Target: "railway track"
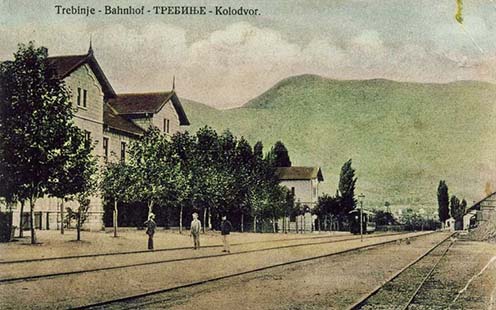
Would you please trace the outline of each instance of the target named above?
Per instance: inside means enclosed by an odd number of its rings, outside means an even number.
[[[144,250],[127,251],[104,253],[94,253],[77,255],[73,255],[50,257],[26,259],[21,259],[0,261],[0,265],[36,262],[51,261],[73,259],[87,258],[111,256],[127,255],[148,253],[167,252],[171,251],[192,250],[191,246],[186,247],[176,247],[156,249],[154,251]],[[232,243],[231,246],[237,246],[250,244],[254,244],[276,242],[283,242],[304,240],[323,239],[329,239],[331,238],[338,239],[337,242],[348,241],[360,239],[360,237],[332,236],[327,234],[327,236],[307,237],[298,238],[280,239],[273,240],[253,241],[238,243]],[[404,234],[404,231],[399,233],[385,234],[377,234],[369,236],[365,236],[365,238],[375,238],[386,235],[391,236]],[[220,248],[223,246],[219,244],[220,245],[211,245],[203,246],[200,248]]]
[[[174,291],[185,288],[197,286],[204,284],[244,275],[250,274],[267,270],[273,268],[295,264],[344,254],[375,248],[379,246],[395,243],[401,240],[417,238],[431,234],[434,232],[410,236],[404,236],[390,240],[361,246],[322,255],[315,256],[284,262],[240,272],[233,273],[189,283],[134,295],[122,297],[76,307],[70,309],[104,309],[109,308],[124,309],[138,309],[151,304],[159,303],[164,300],[147,301],[144,303],[140,303],[139,300],[144,298]]]
[[[165,259],[156,260],[122,265],[102,267],[78,270],[73,270],[25,276],[12,277],[4,278],[0,278],[0,285],[14,282],[42,280],[43,279],[60,277],[72,275],[97,272],[144,266],[150,265],[163,264],[186,261],[205,259],[226,256],[238,255],[275,250],[302,247],[316,245],[337,243],[354,240],[360,240],[359,236],[352,238],[346,238],[335,240],[329,240],[307,243],[302,243],[280,246],[233,252],[229,254],[225,253],[218,253],[206,255]],[[393,236],[398,235],[403,235],[406,233],[400,233],[398,234],[379,235],[367,236],[367,240],[376,238]],[[240,245],[249,244],[254,242],[246,242],[248,243],[237,244]],[[429,232],[421,235],[431,234],[433,232]],[[78,257],[79,258],[88,258],[88,256]],[[220,246],[211,246],[215,248]],[[191,247],[186,248],[191,250]],[[267,241],[263,241],[265,244]],[[148,253],[154,253],[152,252],[147,252]]]
[[[396,273],[386,281],[364,296],[354,304],[348,308],[349,310],[388,309],[394,309],[405,310],[411,308],[414,304],[419,294],[431,276],[450,249],[454,242],[451,237],[455,234],[451,234],[434,246],[425,253]]]

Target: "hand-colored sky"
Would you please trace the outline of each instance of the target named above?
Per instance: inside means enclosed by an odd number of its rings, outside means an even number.
[[[176,89],[181,96],[222,108],[239,106],[285,77],[305,73],[312,73],[339,79],[385,78],[404,81],[441,82],[472,79],[496,82],[496,39],[494,28],[496,17],[496,0],[464,0],[464,19],[466,34],[454,19],[456,0],[409,0],[245,1],[201,1],[212,9],[215,5],[258,8],[262,14],[256,17],[222,16],[69,16],[56,15],[55,4],[82,4],[101,8],[112,1],[28,1],[0,0],[0,59],[11,59],[17,43],[35,40],[37,44],[47,46],[51,55],[86,53],[91,33],[95,55],[117,92],[155,91],[171,89],[172,76],[176,75]],[[199,5],[197,1],[180,0],[171,2],[142,0],[138,1],[114,1],[121,6],[142,5],[149,7],[166,3],[170,5]],[[470,35],[482,51],[473,43]]]

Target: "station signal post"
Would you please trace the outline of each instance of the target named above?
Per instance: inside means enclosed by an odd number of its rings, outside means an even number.
[[[363,241],[363,200],[365,197],[366,196],[362,193],[358,196],[360,203],[360,220],[359,218],[360,226],[360,239],[362,243]]]

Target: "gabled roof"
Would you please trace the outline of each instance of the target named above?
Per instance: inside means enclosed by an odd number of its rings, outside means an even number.
[[[375,215],[375,213],[374,212],[363,209],[362,213],[364,214],[371,215]],[[349,214],[359,213],[360,212],[360,208],[358,208],[360,207],[356,208],[350,211]]]
[[[58,78],[62,79],[68,76],[77,69],[84,64],[88,64],[93,71],[98,80],[101,85],[106,98],[113,98],[116,94],[97,61],[93,54],[94,53],[90,50],[87,54],[83,55],[79,55],[59,56],[48,57],[49,65],[54,66],[57,74]]]
[[[480,207],[481,203],[485,201],[490,198],[496,194],[496,192],[494,192],[486,196],[479,201],[475,203],[469,208],[467,209],[465,213],[467,213],[473,210],[480,210]]]
[[[109,104],[113,107],[118,114],[133,116],[134,115],[153,114],[159,112],[168,101],[170,100],[179,117],[180,125],[188,125],[190,124],[182,105],[174,90],[168,92],[138,93],[118,94],[116,97],[109,100]]]
[[[122,116],[118,115],[107,103],[104,103],[104,109],[103,120],[106,127],[119,132],[122,133],[134,136],[141,136],[146,132],[142,128],[133,123],[132,121],[128,120]]]
[[[279,180],[307,180],[316,179],[320,182],[324,180],[321,169],[318,167],[278,167],[276,170],[276,174]]]

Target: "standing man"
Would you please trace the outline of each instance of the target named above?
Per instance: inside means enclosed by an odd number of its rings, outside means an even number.
[[[229,220],[228,221],[226,216],[223,216],[222,219],[221,228],[221,232],[223,243],[224,248],[223,251],[224,252],[230,253],[230,247],[228,237],[232,229],[232,225],[230,221]]]
[[[148,248],[149,250],[153,250],[154,249],[153,242],[153,236],[155,232],[156,226],[156,222],[154,221],[155,217],[156,216],[152,213],[150,213],[148,217],[148,220],[143,224],[147,227],[146,229],[146,233],[148,236]]]
[[[200,237],[201,223],[198,219],[198,215],[196,212],[192,214],[193,219],[191,223],[190,234],[193,238],[194,244],[194,248],[195,250],[200,248]]]

